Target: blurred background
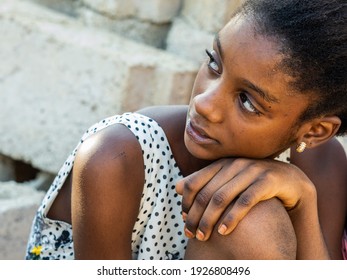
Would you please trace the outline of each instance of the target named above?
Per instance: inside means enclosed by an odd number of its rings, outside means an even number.
[[[242,0],[34,0],[0,0],[0,208],[0,259],[23,259],[28,235],[33,217],[45,192],[63,163],[78,142],[84,131],[94,123],[108,116],[138,109],[146,106],[168,104],[187,104],[196,74],[200,64],[205,58],[204,49],[211,48],[214,35],[229,19]]]

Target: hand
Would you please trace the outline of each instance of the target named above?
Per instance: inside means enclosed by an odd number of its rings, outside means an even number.
[[[176,191],[183,196],[182,201],[182,206],[183,218],[186,223],[185,235],[190,238],[195,237],[203,242],[209,238],[214,227],[219,219],[218,232],[223,235],[230,234],[244,216],[249,212],[254,205],[261,201],[276,197],[280,199],[287,210],[291,210],[301,203],[302,199],[310,199],[315,193],[315,187],[305,174],[298,168],[294,165],[274,160],[263,160],[245,159],[241,158],[235,159],[230,158],[219,160],[179,181],[176,186]]]

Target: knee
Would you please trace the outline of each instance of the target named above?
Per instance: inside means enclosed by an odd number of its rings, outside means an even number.
[[[187,248],[186,257],[194,259],[280,259],[296,259],[296,238],[293,226],[286,210],[278,199],[274,198],[269,200],[258,203],[237,226],[232,233],[226,236],[221,236],[215,229],[208,241],[202,242],[195,240],[190,240]]]

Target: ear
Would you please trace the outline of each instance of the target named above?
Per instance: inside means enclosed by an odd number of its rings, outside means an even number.
[[[318,118],[308,122],[303,125],[299,130],[298,144],[305,142],[308,148],[313,148],[318,146],[324,143],[330,139],[335,136],[341,124],[340,118],[336,116],[325,116],[327,117]]]

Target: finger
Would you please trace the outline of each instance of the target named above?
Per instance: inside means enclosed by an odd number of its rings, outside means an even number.
[[[234,230],[237,225],[249,212],[256,204],[260,202],[271,198],[276,197],[276,193],[274,192],[274,188],[263,188],[264,180],[260,179],[252,184],[243,192],[238,196],[234,202],[234,204],[228,212],[224,216],[218,228],[218,232],[223,235],[229,234]]]
[[[208,240],[215,226],[225,211],[240,193],[241,193],[257,180],[256,174],[249,174],[246,169],[236,174],[232,179],[228,181],[221,187],[213,193],[209,202],[203,214],[200,219],[197,232],[199,232],[199,235],[204,237],[203,241],[204,240]],[[191,212],[195,211],[195,205],[194,203],[190,211]],[[222,171],[220,176],[224,177],[223,176]]]
[[[186,232],[188,237],[192,236],[196,236],[200,240],[204,240],[203,236],[201,236],[202,232],[198,234],[196,231],[201,218],[206,208],[209,203],[211,198],[216,191],[221,187],[221,184],[215,183],[218,179],[213,178],[209,183],[198,192],[190,208],[185,220]]]
[[[249,162],[244,160],[236,160],[227,164],[224,162],[223,168],[208,182],[204,188],[202,188],[196,196],[189,210],[189,213],[186,220],[186,225],[190,232],[194,233],[199,240],[207,240],[209,237],[216,223],[226,208],[239,192],[248,186],[249,182],[252,178],[246,175],[239,177],[238,173],[244,173],[245,166],[248,166]],[[233,191],[225,187],[235,184],[238,188]],[[200,230],[196,231],[198,226]],[[207,208],[209,210],[205,213]],[[245,187],[241,184],[245,184]]]
[[[219,163],[216,162],[186,177],[179,181],[176,185],[176,191],[183,196],[182,199],[182,209],[183,213],[188,213],[197,193],[209,182],[222,167]]]

